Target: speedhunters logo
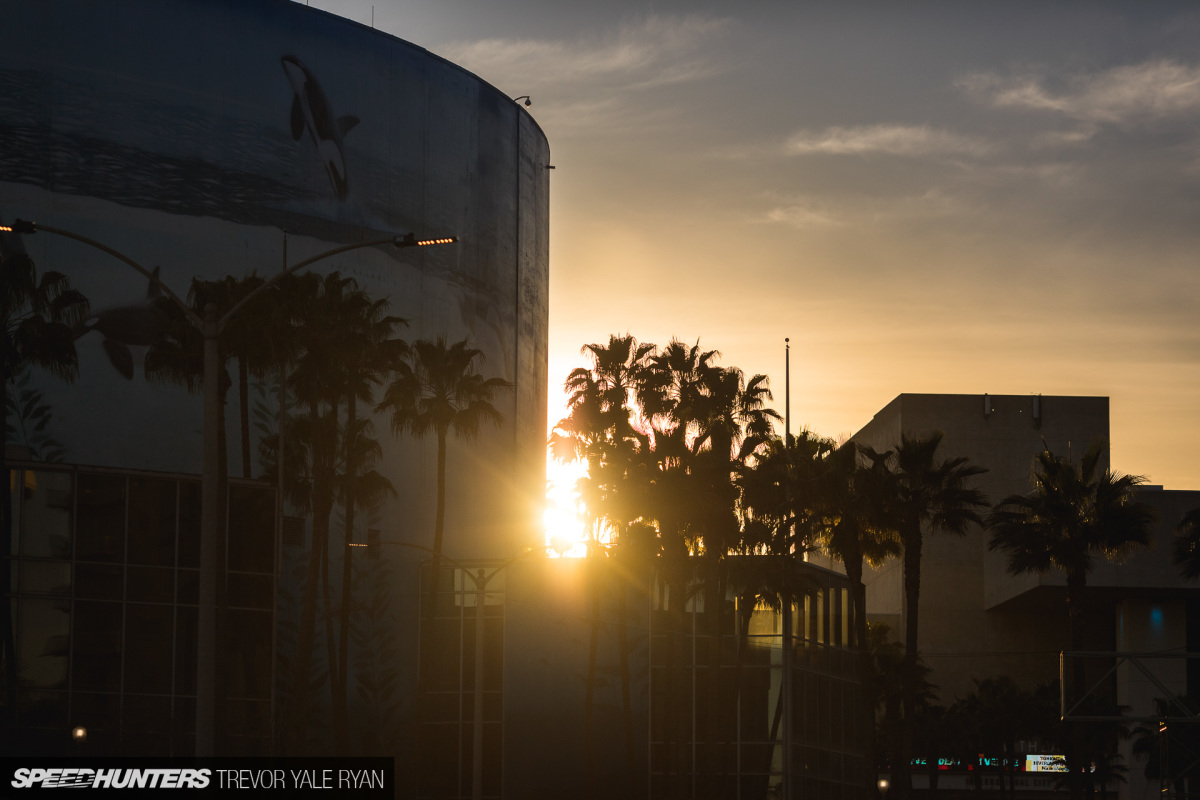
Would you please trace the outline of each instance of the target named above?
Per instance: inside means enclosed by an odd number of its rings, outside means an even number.
[[[342,798],[393,798],[396,789],[393,758],[341,758],[323,757],[301,758],[140,758],[136,757],[30,758],[0,756],[0,797],[32,797],[31,793],[54,789],[95,790],[104,798],[132,796],[136,798],[175,797],[199,798],[236,793],[249,799],[256,796]]]
[[[209,785],[211,772],[207,769],[162,768],[140,769],[121,769],[57,768],[39,769],[17,768],[13,774],[12,787],[18,789],[35,788],[72,788],[203,789]]]

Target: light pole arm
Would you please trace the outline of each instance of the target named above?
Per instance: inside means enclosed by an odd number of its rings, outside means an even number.
[[[328,250],[303,260],[273,275],[262,284],[239,301],[222,316],[218,324],[218,329],[223,330],[227,323],[248,303],[284,278],[314,263],[346,252],[369,247],[376,247],[390,244],[397,248],[451,243],[457,241],[457,237],[449,237],[432,240],[418,240],[411,234],[403,237],[396,236],[344,245]]]
[[[187,317],[197,328],[203,329],[204,320],[195,312],[157,276],[151,271],[129,257],[117,250],[88,237],[69,231],[37,223],[32,229],[37,232],[46,232],[75,240],[102,251],[127,264],[147,278],[165,294]]]

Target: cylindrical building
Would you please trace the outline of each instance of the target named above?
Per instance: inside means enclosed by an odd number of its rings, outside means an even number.
[[[548,301],[548,144],[526,108],[478,77],[418,47],[362,25],[285,0],[47,0],[6,5],[0,33],[0,225],[28,219],[94,239],[153,270],[182,297],[193,281],[262,276],[340,245],[404,234],[459,237],[449,247],[364,248],[313,265],[321,274],[337,270],[407,321],[404,340],[467,340],[485,356],[478,371],[511,384],[494,402],[504,420],[470,438],[449,434],[444,552],[454,560],[502,559],[540,542],[544,491]],[[29,253],[40,272],[59,271],[90,300],[90,318],[77,329],[78,377],[69,384],[32,365],[4,378],[14,403],[5,455],[26,477],[13,477],[14,523],[6,573],[16,626],[4,636],[9,662],[21,666],[16,685],[36,692],[57,726],[83,699],[106,708],[131,707],[136,674],[127,669],[137,619],[160,619],[169,641],[188,636],[186,609],[175,617],[131,604],[189,606],[194,579],[186,542],[202,442],[201,399],[181,383],[146,381],[145,359],[163,330],[157,289],[128,265],[92,246],[44,233],[0,235],[0,254]],[[432,546],[437,489],[437,437],[395,433],[382,415],[373,421],[383,454],[376,467],[395,491],[358,512],[353,539]],[[230,360],[225,409],[228,475],[264,490],[259,445],[278,431],[278,372],[251,377],[244,399],[239,398],[236,360]],[[382,608],[400,626],[399,652],[388,665],[404,694],[414,687],[420,550],[394,549],[385,554],[389,598]],[[299,612],[304,544],[284,537],[276,555],[244,573],[275,581],[248,606],[286,618]],[[81,621],[103,618],[106,641],[93,649],[127,655],[104,663],[112,675],[85,677]],[[187,680],[165,683],[147,703],[187,702]],[[336,596],[344,548],[335,507],[330,564]],[[238,500],[230,495],[229,571],[235,565]],[[166,588],[147,601],[138,588],[147,571]],[[112,578],[101,593],[79,584],[83,576],[102,573]],[[231,609],[250,579],[229,582]],[[354,565],[354,576],[369,595],[368,567]],[[288,651],[287,633],[277,633],[269,653]],[[139,543],[171,539],[148,556]],[[184,647],[165,660],[177,665],[189,660]],[[271,691],[239,687],[251,702]],[[137,504],[154,496],[154,513]]]

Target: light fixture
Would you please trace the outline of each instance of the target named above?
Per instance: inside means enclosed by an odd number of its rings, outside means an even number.
[[[515,97],[512,99],[516,102],[524,101],[524,106],[529,107],[533,104],[529,95],[524,95],[522,96]]]
[[[18,219],[10,226],[0,225],[0,232],[24,234],[32,234],[36,232],[36,223]]]
[[[417,239],[415,235],[410,233],[403,236],[398,236],[393,239],[393,245],[398,248],[418,246],[425,246],[455,243],[459,239],[455,236],[444,237],[425,239]]]
[[[86,728],[82,726],[76,726],[71,733],[72,739],[77,742],[82,742],[86,741],[88,733]]]

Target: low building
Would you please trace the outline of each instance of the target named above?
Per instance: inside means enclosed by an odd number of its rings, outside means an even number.
[[[730,590],[716,620],[705,612],[705,596],[694,576],[683,581],[682,602],[673,605],[666,581],[651,577],[652,566],[633,567],[615,560],[522,558],[503,568],[494,562],[452,566],[444,573],[437,613],[436,687],[413,771],[426,770],[421,796],[469,797],[473,780],[474,686],[483,686],[482,780],[484,795],[515,799],[585,794],[591,786],[600,797],[861,798],[867,766],[854,713],[860,688],[850,641],[848,586],[844,577],[811,565],[795,564],[797,583],[806,587],[803,597],[779,610],[754,609],[743,638],[734,623],[742,614]],[[487,583],[481,615],[475,573],[483,569]],[[477,640],[483,645],[482,674],[475,674]],[[478,618],[485,620],[482,638],[475,638]]]

